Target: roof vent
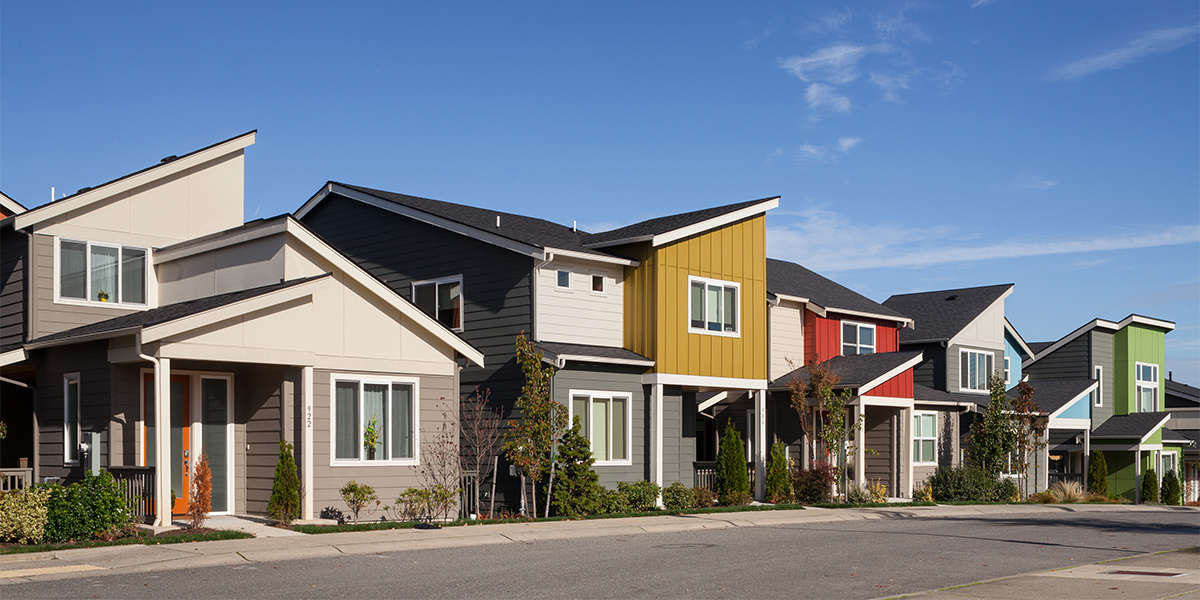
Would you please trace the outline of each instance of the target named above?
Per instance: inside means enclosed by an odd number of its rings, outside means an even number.
[[[86,187],[79,189],[76,193],[76,194],[80,194],[89,191],[94,188],[90,187]]]
[[[165,164],[173,161],[178,159],[179,157],[176,155],[171,155],[166,157],[165,157],[160,160],[160,164]]]
[[[946,301],[953,301],[957,299],[959,295],[957,294],[952,294],[946,298]]]

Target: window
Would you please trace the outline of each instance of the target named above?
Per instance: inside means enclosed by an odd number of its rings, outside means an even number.
[[[866,324],[842,321],[842,356],[850,356],[860,354],[871,354],[875,352],[875,326],[871,324]]]
[[[630,464],[631,400],[630,396],[603,392],[572,391],[571,414],[572,424],[575,417],[579,417],[584,434],[591,442],[593,455],[598,464]]]
[[[64,461],[68,463],[75,463],[79,462],[80,429],[79,424],[80,402],[79,375],[76,373],[64,375],[64,415],[63,419],[64,427]]]
[[[970,350],[960,350],[960,388],[964,390],[988,391],[989,379],[990,375],[993,371],[993,353]]]
[[[92,302],[104,302],[116,304],[145,304],[147,284],[147,249],[68,240],[59,240],[58,282],[60,298]]]
[[[1157,410],[1158,406],[1159,365],[1137,362],[1135,366],[1136,376],[1136,399],[1138,412],[1153,412]]]
[[[339,462],[350,461],[370,462],[389,461],[415,461],[417,444],[417,408],[415,383],[406,381],[359,379],[335,376],[333,381],[334,395],[333,402],[334,460]]]
[[[720,335],[737,336],[739,328],[738,309],[740,286],[736,283],[690,277],[689,309],[690,321],[689,331],[696,333],[706,333]]]
[[[605,276],[602,274],[592,274],[592,285],[591,289],[593,293],[597,293],[602,294],[606,292],[605,283]]]
[[[936,463],[936,413],[914,413],[913,430],[913,463]]]
[[[1010,357],[1006,355],[1003,360],[1004,364],[1004,378],[1006,385],[1012,385],[1010,366]]]
[[[556,288],[568,290],[571,288],[570,275],[570,271],[565,269],[558,269],[556,273]]]
[[[413,283],[413,301],[415,305],[447,327],[456,331],[462,331],[462,326],[463,303],[461,291],[462,285],[462,276],[456,276],[437,280],[419,281]]]
[[[1103,407],[1103,367],[1097,364],[1094,368],[1094,374],[1098,384],[1097,388],[1093,396],[1094,400],[1094,405],[1097,407]]]

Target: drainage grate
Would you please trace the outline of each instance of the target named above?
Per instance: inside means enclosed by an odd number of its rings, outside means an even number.
[[[1179,577],[1187,575],[1187,573],[1172,573],[1166,572],[1144,571],[1120,570],[1106,572],[1106,574],[1127,575],[1145,576],[1166,577]]]

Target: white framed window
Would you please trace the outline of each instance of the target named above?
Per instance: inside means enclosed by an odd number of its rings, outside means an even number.
[[[79,448],[81,435],[80,428],[80,377],[78,373],[71,373],[63,375],[63,391],[64,395],[63,416],[63,434],[64,462],[70,464],[76,464],[80,461]]]
[[[876,346],[876,332],[875,325],[848,321],[842,321],[842,356],[849,356],[863,354],[871,354],[875,352]]]
[[[1159,404],[1158,400],[1159,380],[1159,366],[1155,364],[1135,362],[1137,412],[1153,412],[1157,410]]]
[[[148,250],[144,248],[66,239],[57,239],[57,251],[56,270],[57,298],[61,300],[118,305],[145,306],[147,302]]]
[[[937,462],[936,452],[937,448],[936,421],[936,413],[930,412],[914,412],[913,419],[913,463],[931,464]]]
[[[630,394],[598,391],[571,390],[570,417],[572,424],[575,417],[579,416],[584,434],[591,442],[592,452],[597,465],[631,465],[632,398]]]
[[[1103,380],[1103,367],[1100,365],[1094,365],[1094,378],[1097,380],[1098,384],[1097,388],[1093,396],[1094,400],[1094,406],[1101,407],[1104,405],[1103,391],[1104,387]]]
[[[463,330],[463,315],[462,274],[450,277],[432,280],[416,281],[412,283],[412,291],[413,303],[426,313],[447,327],[459,333]]]
[[[556,289],[565,290],[571,290],[571,271],[565,268],[558,268],[556,271]]]
[[[1177,453],[1173,451],[1160,451],[1159,456],[1160,458],[1157,473],[1160,477],[1165,477],[1170,472],[1174,472],[1177,477],[1181,474],[1179,468],[1177,457]]]
[[[415,465],[419,463],[418,415],[419,406],[417,381],[409,379],[383,378],[336,374],[331,376],[331,465],[366,464]]]
[[[994,368],[994,353],[976,350],[960,349],[960,388],[964,391],[988,391],[989,378]]]
[[[740,329],[740,285],[737,283],[689,276],[689,332],[738,337]]]
[[[1006,385],[1011,385],[1012,383],[1011,373],[1010,366],[1010,357],[1007,355],[1005,355],[1003,360],[1004,370],[1003,374]]]
[[[599,273],[591,273],[591,292],[597,294],[606,294],[606,278],[605,274]]]

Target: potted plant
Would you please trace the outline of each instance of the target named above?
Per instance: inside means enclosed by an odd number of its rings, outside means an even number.
[[[104,302],[108,302],[109,298],[109,294],[103,290],[99,290],[97,296],[99,301]]]
[[[376,418],[372,417],[371,421],[367,425],[364,430],[363,440],[368,460],[375,460],[376,452],[376,448],[380,441],[379,426]]]

